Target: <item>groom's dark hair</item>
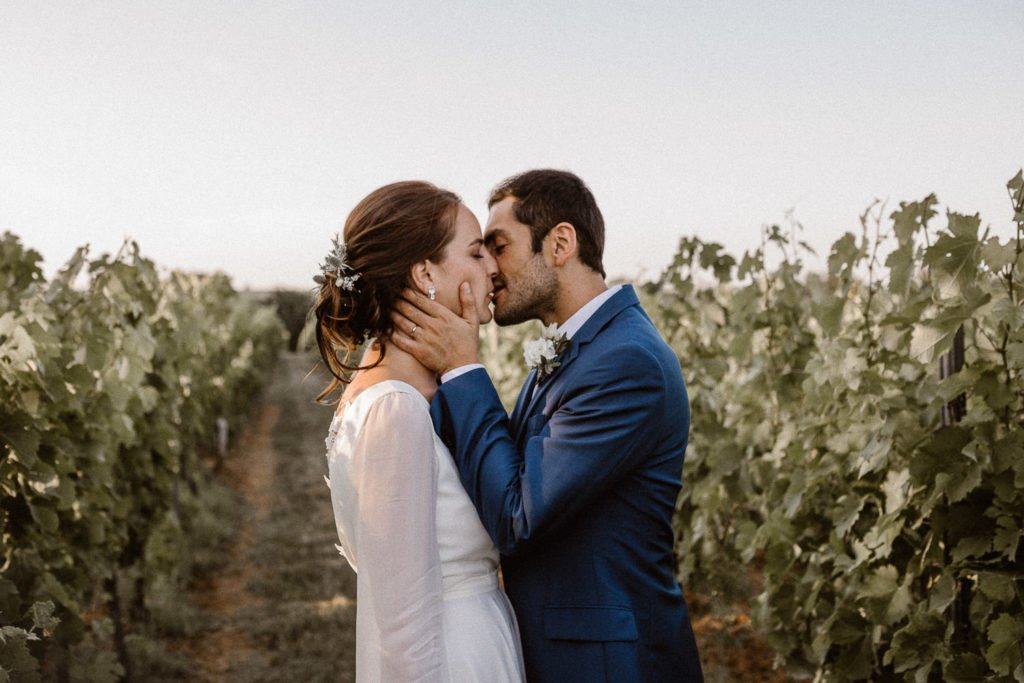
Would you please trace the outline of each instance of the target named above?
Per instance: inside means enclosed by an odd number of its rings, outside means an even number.
[[[489,208],[508,197],[515,199],[514,214],[518,221],[530,227],[532,236],[532,248],[535,253],[541,250],[543,239],[554,226],[561,222],[571,223],[576,231],[579,257],[582,263],[605,277],[603,266],[604,224],[602,215],[590,190],[580,178],[571,172],[551,169],[538,169],[524,172],[506,179],[492,190],[488,203]]]

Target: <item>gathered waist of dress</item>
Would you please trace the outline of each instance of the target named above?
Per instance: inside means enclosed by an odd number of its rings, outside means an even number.
[[[444,600],[486,593],[490,592],[499,588],[497,572],[490,571],[482,574],[459,574],[443,577],[442,591]]]

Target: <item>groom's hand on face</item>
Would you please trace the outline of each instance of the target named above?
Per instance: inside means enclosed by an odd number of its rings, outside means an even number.
[[[478,348],[478,335],[479,321],[475,304],[469,283],[462,283],[459,291],[462,310],[461,316],[455,314],[445,306],[424,296],[420,292],[406,288],[391,314],[394,330],[390,339],[398,348],[413,355],[425,366],[439,375],[468,364],[479,363]]]

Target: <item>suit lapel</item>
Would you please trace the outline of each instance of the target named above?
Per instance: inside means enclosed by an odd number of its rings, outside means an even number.
[[[528,405],[524,417],[532,415],[536,406],[543,395],[553,383],[556,378],[565,368],[569,364],[575,359],[579,352],[579,345],[574,338],[568,347],[558,358],[559,364],[552,372],[549,376],[544,378],[538,385],[531,398],[528,399]],[[537,371],[531,372],[531,377],[535,377]]]
[[[510,420],[514,433],[515,440],[518,441],[524,419],[524,412],[530,400],[530,391],[536,379],[537,374],[537,370],[531,370],[522,387],[516,403],[510,416]]]
[[[544,379],[530,398],[529,390],[536,376],[536,370],[531,372],[520,396],[513,414],[517,441],[527,417],[534,413],[541,398],[565,369],[577,356],[584,345],[590,343],[605,326],[624,309],[639,303],[638,299],[632,286],[627,284],[597,309],[571,339],[570,346],[561,354],[560,363],[549,376]],[[524,399],[527,404],[525,412],[517,414]]]

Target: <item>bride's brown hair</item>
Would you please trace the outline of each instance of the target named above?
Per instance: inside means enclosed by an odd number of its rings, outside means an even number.
[[[411,285],[411,270],[413,265],[425,260],[442,262],[444,249],[454,236],[454,226],[461,199],[455,194],[424,181],[405,181],[386,185],[372,192],[356,205],[346,220],[342,238],[347,248],[348,275],[359,275],[352,290],[339,287],[334,273],[325,273],[313,310],[317,321],[315,332],[320,355],[333,377],[332,382],[317,398],[321,402],[341,384],[347,383],[353,371],[376,366],[386,353],[386,345],[381,343],[381,356],[374,365],[362,367],[350,355],[369,339],[386,340],[394,329],[389,314],[404,288]]]

